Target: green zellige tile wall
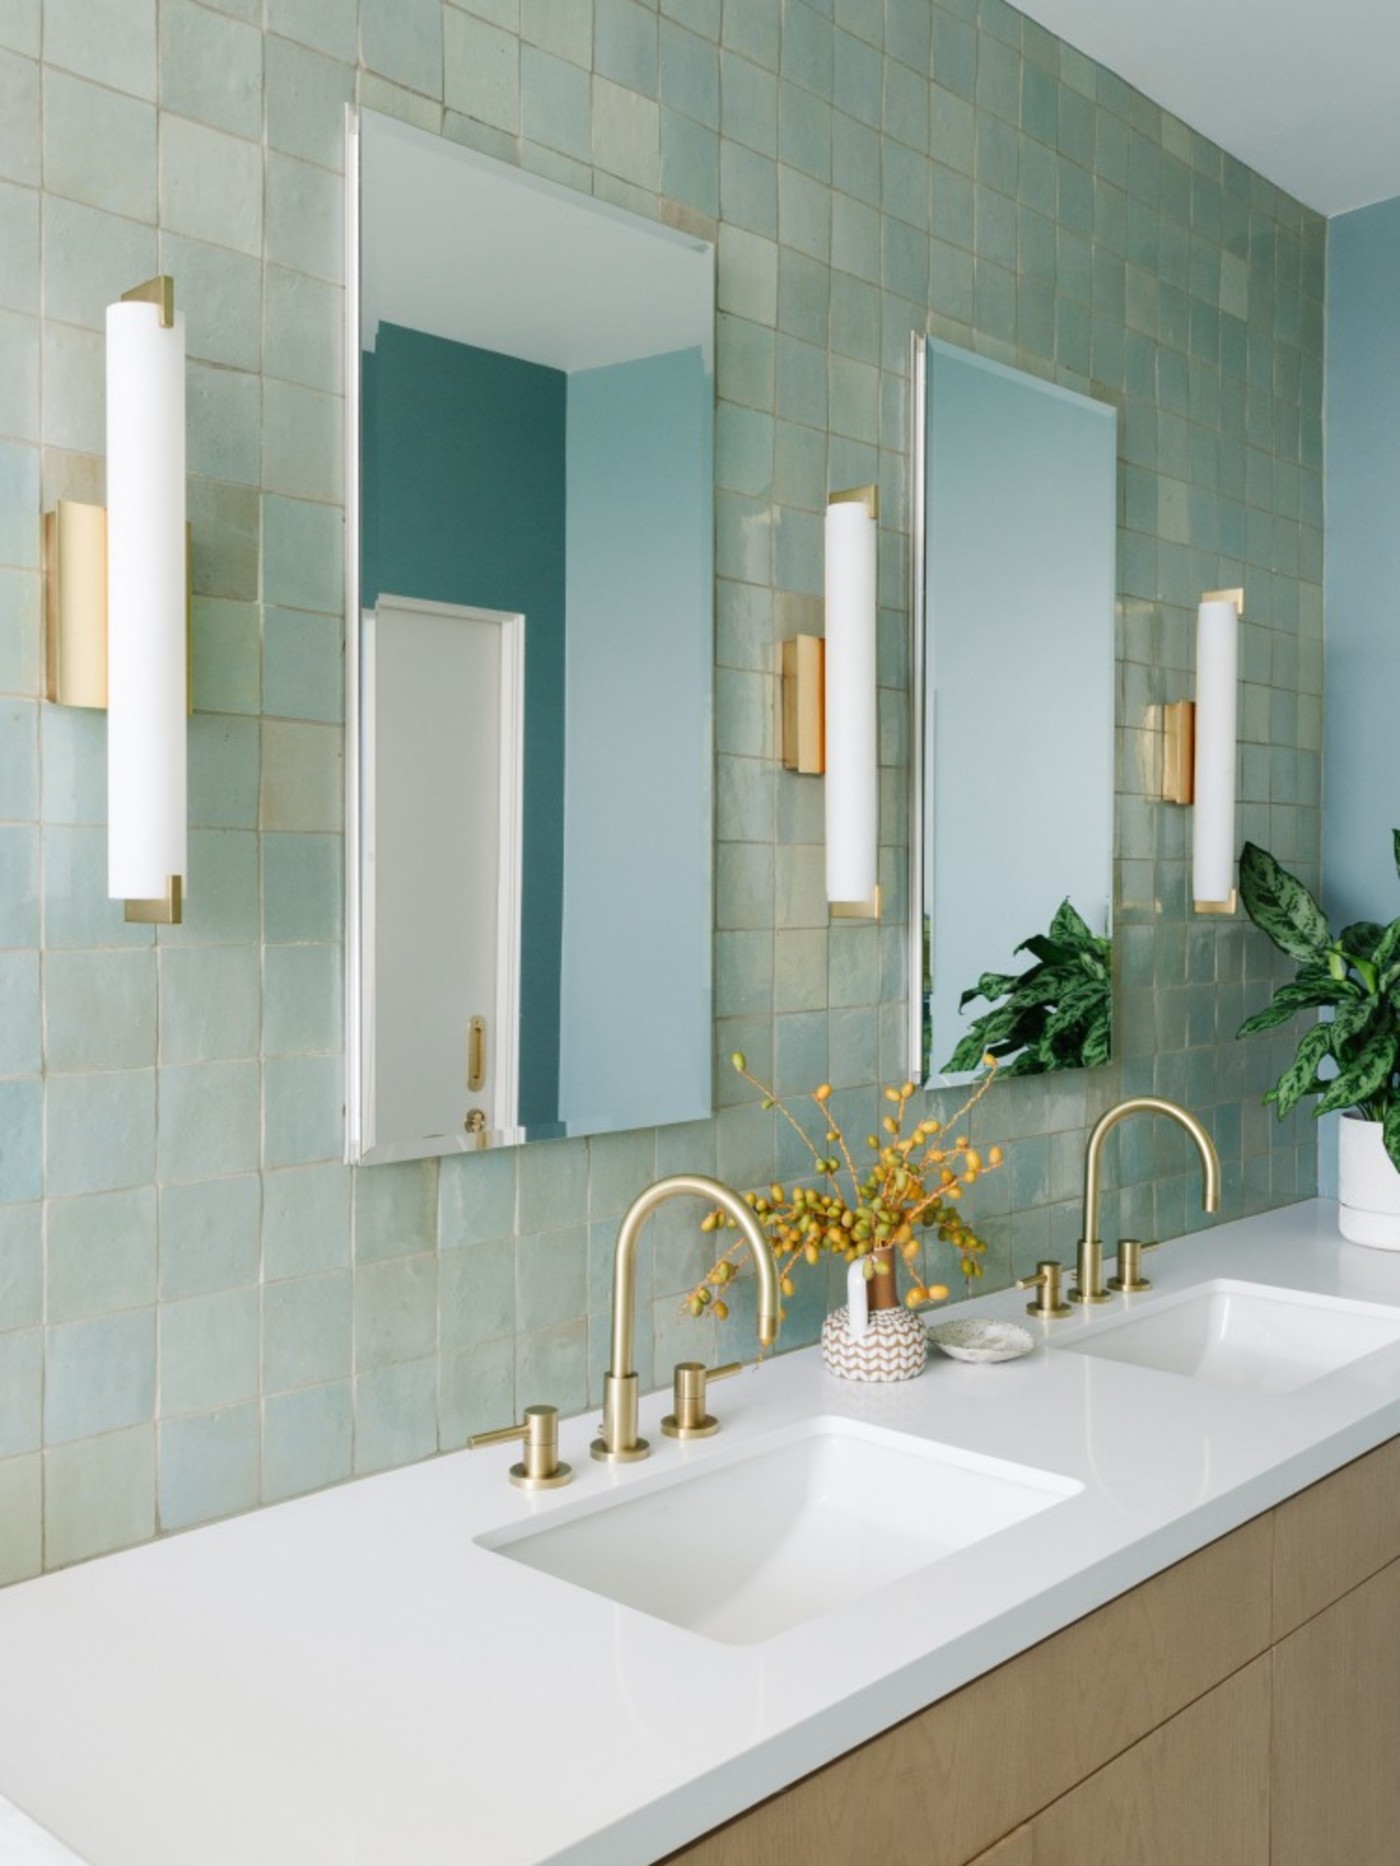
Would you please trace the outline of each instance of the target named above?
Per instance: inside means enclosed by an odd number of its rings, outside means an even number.
[[[1121,412],[1117,1062],[1093,1075],[998,1089],[977,1131],[1012,1142],[1010,1166],[978,1189],[991,1285],[1072,1244],[1085,1125],[1121,1091],[1155,1088],[1206,1116],[1223,1153],[1228,1213],[1284,1202],[1312,1190],[1311,1128],[1273,1122],[1258,1100],[1289,1039],[1232,1042],[1234,1024],[1267,993],[1272,954],[1248,927],[1188,915],[1183,813],[1147,799],[1147,708],[1186,691],[1198,592],[1244,582],[1242,829],[1316,879],[1322,670],[1320,431],[1324,236],[1320,220],[999,0],[479,0],[9,0],[0,10],[0,1456],[0,1578],[9,1579],[461,1443],[533,1399],[576,1410],[597,1394],[614,1223],[629,1197],[659,1171],[705,1168],[744,1185],[792,1170],[791,1147],[721,1063],[713,1121],[466,1160],[351,1172],[341,1166],[341,110],[353,97],[599,195],[707,232],[718,243],[716,1054],[741,1048],[786,1090],[830,1078],[857,1134],[874,1122],[878,1080],[903,1075],[901,997],[907,334],[923,328],[1116,401]],[[175,273],[190,332],[189,450],[196,589],[189,922],[175,931],[128,928],[105,896],[103,720],[40,704],[39,512],[61,496],[102,496],[102,307],[158,267]],[[821,895],[820,788],[773,767],[774,644],[817,619],[825,490],[874,479],[883,489],[882,676],[887,925],[829,928]],[[1144,1122],[1121,1134],[1110,1217],[1147,1236],[1195,1223],[1195,1167],[1175,1130]],[[704,1265],[689,1211],[660,1219],[642,1269],[644,1367],[700,1351],[675,1299]],[[823,1303],[818,1289],[794,1302],[790,1337],[810,1339]],[[968,773],[964,833],[979,835],[977,774]]]

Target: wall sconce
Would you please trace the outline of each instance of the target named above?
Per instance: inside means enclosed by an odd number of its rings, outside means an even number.
[[[1244,589],[1206,592],[1198,608],[1196,656],[1196,700],[1175,702],[1163,707],[1163,801],[1194,805],[1192,849],[1194,906],[1197,913],[1228,914],[1235,912],[1237,718],[1238,714],[1238,627],[1243,611]]]
[[[831,494],[825,520],[826,639],[801,635],[783,644],[782,751],[784,767],[805,774],[825,774],[826,886],[832,917],[879,918],[878,857],[878,727],[876,661],[878,489],[872,485]]]
[[[107,429],[107,509],[62,501],[45,519],[47,697],[56,703],[104,708],[108,711],[108,897],[125,900],[128,922],[180,923],[187,866],[187,714],[189,710],[189,565],[185,491],[185,335],[183,318],[175,314],[173,280],[162,276],[130,291],[106,313]]]

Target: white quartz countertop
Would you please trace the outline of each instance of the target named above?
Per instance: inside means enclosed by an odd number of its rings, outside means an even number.
[[[94,1866],[616,1866],[653,1861],[1390,1438],[1400,1429],[1400,1342],[1293,1392],[1265,1397],[1059,1348],[1123,1312],[1123,1301],[1032,1329],[1047,1346],[1004,1366],[964,1366],[935,1354],[924,1377],[892,1387],[853,1386],[826,1375],[816,1349],[782,1357],[715,1390],[718,1437],[680,1446],[656,1432],[670,1394],[642,1402],[651,1460],[613,1469],[589,1461],[593,1414],[563,1424],[560,1450],[578,1475],[567,1489],[528,1497],[505,1483],[510,1447],[440,1458],[22,1584],[0,1593],[0,1793]],[[757,1645],[724,1645],[603,1599],[479,1546],[474,1538],[723,1455],[816,1414],[839,1415],[1077,1480],[1079,1492],[939,1564]],[[1131,1299],[1136,1313],[1188,1286],[1218,1276],[1400,1308],[1400,1256],[1343,1243],[1332,1206],[1312,1201],[1171,1242],[1148,1262],[1155,1290]],[[957,1311],[1025,1321],[1023,1295],[1006,1290]],[[64,1857],[37,1836],[35,1866]]]

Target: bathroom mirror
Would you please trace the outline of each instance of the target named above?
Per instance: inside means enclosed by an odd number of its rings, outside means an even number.
[[[1110,1042],[1110,925],[1113,845],[1116,546],[1116,413],[1114,407],[938,341],[916,336],[914,350],[914,755],[911,801],[911,1049],[919,1079],[930,1085],[966,1080],[988,1048],[1008,1073],[1034,1073],[1106,1061]]]
[[[347,668],[349,745],[348,1158],[370,1163],[700,1118],[710,1110],[713,251],[707,244],[389,119],[357,111],[349,131],[351,274],[347,389],[350,441]]]

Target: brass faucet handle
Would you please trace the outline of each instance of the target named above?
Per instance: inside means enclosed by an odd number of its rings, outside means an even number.
[[[699,1362],[683,1362],[675,1365],[673,1381],[674,1411],[661,1421],[661,1430],[666,1436],[683,1440],[713,1435],[719,1428],[719,1421],[707,1413],[707,1382],[729,1377],[741,1371],[743,1363],[737,1362],[710,1369]]]
[[[1118,1293],[1135,1293],[1152,1288],[1150,1281],[1141,1275],[1141,1256],[1143,1252],[1158,1248],[1158,1241],[1141,1241],[1129,1238],[1119,1240],[1117,1260],[1117,1274],[1108,1280],[1107,1288]]]
[[[467,1441],[467,1449],[472,1450],[523,1439],[525,1448],[523,1461],[512,1465],[509,1472],[510,1481],[518,1487],[528,1489],[558,1488],[572,1480],[572,1468],[558,1459],[558,1409],[550,1405],[527,1406],[522,1422],[471,1436]]]
[[[1060,1318],[1071,1314],[1070,1306],[1063,1300],[1062,1285],[1063,1266],[1056,1260],[1041,1260],[1034,1276],[1018,1280],[1016,1287],[1023,1289],[1036,1288],[1037,1298],[1026,1305],[1027,1313],[1042,1319]]]

